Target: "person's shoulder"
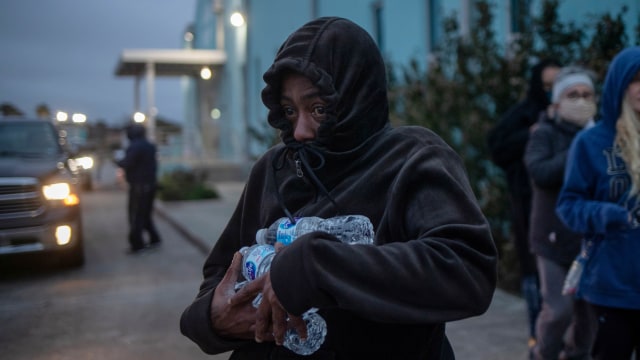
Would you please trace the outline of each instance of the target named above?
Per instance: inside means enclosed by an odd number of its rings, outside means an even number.
[[[409,125],[411,126],[401,126],[393,128],[387,135],[387,140],[395,145],[400,144],[411,146],[417,149],[433,146],[451,148],[449,144],[438,134],[431,129],[421,126]]]

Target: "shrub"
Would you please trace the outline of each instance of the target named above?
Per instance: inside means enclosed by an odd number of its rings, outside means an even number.
[[[206,184],[204,174],[199,172],[186,170],[175,170],[162,175],[159,182],[158,197],[162,200],[168,201],[191,200],[219,198],[217,191]]]

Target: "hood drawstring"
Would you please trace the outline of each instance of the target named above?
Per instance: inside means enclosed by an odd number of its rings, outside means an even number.
[[[279,205],[292,224],[295,224],[295,219],[286,206],[282,195],[280,191],[277,179],[276,172],[283,168],[286,160],[287,154],[293,152],[296,159],[296,170],[297,176],[302,177],[306,173],[312,182],[320,192],[326,196],[340,213],[338,204],[331,196],[326,188],[314,172],[324,167],[325,159],[322,153],[317,149],[303,143],[293,142],[288,144],[277,152],[274,155],[272,162],[272,174]],[[310,165],[309,157],[314,157],[318,160],[319,164],[314,167]]]

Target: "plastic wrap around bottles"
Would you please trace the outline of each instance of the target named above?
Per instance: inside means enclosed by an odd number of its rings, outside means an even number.
[[[342,242],[348,244],[372,244],[374,237],[373,225],[366,216],[358,215],[343,215],[325,219],[318,217],[306,217],[296,218],[293,224],[290,219],[284,217],[277,220],[267,228],[258,230],[256,234],[256,242],[259,244],[274,244],[277,242],[288,245],[304,234],[315,231],[323,231],[335,236]]]

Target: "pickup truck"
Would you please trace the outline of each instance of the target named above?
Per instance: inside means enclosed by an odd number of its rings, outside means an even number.
[[[37,253],[58,258],[63,263],[70,266],[79,266],[84,265],[83,235],[77,172],[76,166],[65,148],[64,139],[51,121],[18,117],[0,117],[0,258],[32,253]]]

